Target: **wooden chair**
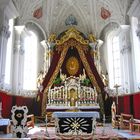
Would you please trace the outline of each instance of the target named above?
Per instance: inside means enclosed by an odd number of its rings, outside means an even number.
[[[120,128],[120,120],[121,116],[119,115],[115,115],[115,116],[112,120],[112,127],[115,128]]]
[[[27,115],[27,127],[29,128],[30,127],[34,128],[34,123],[35,119],[34,118],[34,114],[29,114],[31,115]]]
[[[131,132],[135,131],[136,132],[140,132],[140,120],[138,119],[133,119],[130,123],[130,128]]]
[[[130,122],[134,121],[133,120],[133,115],[129,114],[127,114],[121,113],[120,122],[120,128],[123,129],[131,129],[130,126]]]

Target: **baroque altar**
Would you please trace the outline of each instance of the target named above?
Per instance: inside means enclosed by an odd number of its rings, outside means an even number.
[[[98,106],[97,99],[97,92],[95,86],[94,88],[82,85],[81,83],[81,79],[79,77],[71,76],[67,78],[66,78],[64,82],[64,85],[53,87],[55,88],[50,88],[48,94],[48,99],[47,106],[63,106],[67,107],[74,106],[76,107],[81,106]]]
[[[104,113],[104,103],[105,97],[104,84],[100,75],[100,71],[98,71],[98,67],[96,63],[96,48],[97,42],[93,35],[89,34],[88,37],[73,27],[63,32],[57,36],[53,34],[49,39],[49,43],[52,45],[51,52],[52,55],[50,67],[48,71],[45,76],[41,85],[42,87],[41,93],[43,93],[42,104],[42,115],[46,115],[51,110],[61,109],[66,110],[75,107],[79,110],[82,110],[85,106],[86,109],[91,108],[97,108],[101,110],[102,114]],[[93,46],[89,45],[92,44]]]
[[[83,70],[83,74],[82,74],[78,77],[73,76],[67,77],[63,74],[60,71],[60,76],[63,80],[62,79],[62,83],[60,86],[56,86],[52,88],[49,88],[48,93],[48,99],[46,107],[47,117],[49,121],[50,119],[51,121],[53,112],[57,112],[61,111],[65,112],[73,111],[71,112],[84,111],[95,111],[100,112],[100,107],[97,100],[97,94],[96,87],[85,86],[82,82],[86,77],[85,70]]]

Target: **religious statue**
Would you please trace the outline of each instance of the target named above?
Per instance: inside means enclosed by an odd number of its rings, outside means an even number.
[[[67,76],[65,75],[67,74],[62,74],[62,70],[60,68],[60,77],[63,82],[65,81]]]
[[[40,88],[40,86],[41,86],[44,79],[44,72],[42,71],[41,70],[37,78],[37,87]]]
[[[103,74],[102,70],[101,73],[101,77],[103,82],[105,86],[108,86],[108,80],[105,74]]]
[[[112,119],[112,124],[114,127],[114,123],[116,116],[116,106],[114,100],[111,107]]]
[[[85,69],[83,69],[83,74],[80,74],[79,77],[81,81],[83,81],[87,78],[86,77]]]
[[[78,99],[77,94],[75,90],[75,89],[72,88],[71,90],[70,88],[68,100],[70,101],[70,106],[76,106],[76,102]]]

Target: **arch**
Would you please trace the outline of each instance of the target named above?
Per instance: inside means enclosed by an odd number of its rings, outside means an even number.
[[[105,26],[101,32],[100,37],[100,39],[105,41],[105,38],[112,32],[116,32],[119,28],[120,30],[120,25],[119,24],[115,22],[112,22],[110,23]]]
[[[36,22],[32,20],[28,20],[25,24],[26,28],[29,29],[30,29],[36,32],[40,35],[40,40],[41,38],[42,36],[42,38],[41,42],[43,40],[47,40],[47,36],[42,26],[40,25]]]

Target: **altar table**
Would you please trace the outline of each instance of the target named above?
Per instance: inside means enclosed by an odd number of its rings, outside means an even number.
[[[87,135],[91,135],[95,133],[94,132],[96,128],[96,118],[99,118],[99,112],[55,112],[54,111],[53,116],[55,119],[56,135],[85,135],[83,136]]]

